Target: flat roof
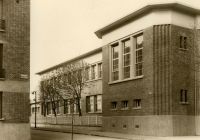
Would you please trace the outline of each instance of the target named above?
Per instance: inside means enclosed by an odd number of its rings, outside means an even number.
[[[51,67],[41,71],[37,73],[36,74],[40,75],[50,71],[54,69],[58,68],[62,66],[73,62],[86,57],[90,56],[94,54],[102,51],[102,47],[100,47],[91,51],[81,55],[71,59],[64,62]]]
[[[151,10],[158,9],[172,9],[178,11],[184,12],[188,14],[192,14],[195,15],[200,14],[200,9],[196,9],[179,3],[167,3],[163,4],[156,4],[148,5],[128,15],[115,21],[112,23],[100,29],[95,32],[96,36],[101,39],[103,35],[123,25],[133,20],[134,20],[139,17],[151,11]]]

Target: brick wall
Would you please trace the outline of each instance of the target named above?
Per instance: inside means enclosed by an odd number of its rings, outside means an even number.
[[[16,2],[16,0],[4,0],[3,5],[3,16],[5,20],[5,25],[6,27],[5,32],[2,32],[3,36],[0,40],[3,40],[4,45],[4,49],[3,66],[5,68],[6,72],[6,79],[15,80],[23,80],[20,78],[21,74],[25,74],[29,76],[30,66],[30,14],[30,1],[28,0],[19,0],[19,3]]]
[[[26,100],[29,98],[29,94],[27,93],[23,93],[7,92],[3,92],[3,112],[2,117],[5,118],[6,123],[7,122],[15,122],[15,123],[19,122],[28,123],[29,121],[30,108],[29,105],[29,100]]]
[[[171,35],[172,33],[171,49],[173,57],[171,59],[173,64],[172,79],[172,86],[171,84],[172,90],[172,114],[175,115],[194,115],[194,101],[195,103],[194,94],[194,90],[195,80],[194,73],[195,73],[193,57],[195,56],[194,53],[194,40],[193,35],[194,31],[193,30],[180,27],[173,25],[172,28]],[[188,90],[188,104],[181,104],[180,101],[180,89],[184,89]],[[179,48],[180,44],[180,36],[186,36],[187,38],[187,42],[188,50],[182,50]]]
[[[3,93],[3,118],[5,118],[5,122],[23,122],[28,123],[29,121],[30,108],[29,103],[29,87],[30,87],[29,83],[30,61],[30,0],[19,0],[19,3],[15,0],[3,0],[3,18],[5,21],[5,30],[0,32],[0,43],[3,43],[3,67],[5,70],[6,76],[5,74],[5,79],[1,79],[0,83],[1,89]]]
[[[152,92],[153,88],[153,56],[152,58],[153,50],[153,40],[152,35],[153,31],[151,26],[150,28],[145,29],[143,33],[144,39],[144,46],[143,51],[144,61],[143,66],[144,64],[144,77],[140,79],[135,79],[123,82],[112,84],[108,84],[109,82],[109,46],[104,46],[103,49],[103,116],[127,116],[148,115],[153,114],[153,96]],[[142,109],[137,110],[133,108],[133,100],[136,99],[141,99],[142,101]],[[129,102],[129,109],[127,110],[121,110],[120,107],[120,102],[124,100],[128,100]],[[111,102],[112,102],[117,100],[118,104],[117,110],[111,110]]]

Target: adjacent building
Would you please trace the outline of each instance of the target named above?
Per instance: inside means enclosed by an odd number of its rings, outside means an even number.
[[[30,0],[0,0],[0,131],[0,136],[2,140],[30,140],[30,129],[29,118],[30,114],[29,95],[29,82],[30,60]]]
[[[171,136],[180,135],[196,135],[200,134],[200,113],[199,78],[199,58],[200,36],[200,10],[176,3],[148,5],[94,32],[102,41],[102,52],[98,52],[102,59],[102,78],[96,86],[95,90],[89,89],[90,97],[86,96],[83,100],[93,102],[94,98],[93,95],[97,90],[101,96],[102,93],[102,130],[136,134],[137,135]],[[50,70],[49,69],[39,73],[40,75]],[[88,106],[83,101],[83,107]],[[93,69],[93,64],[90,68]],[[94,66],[99,67],[98,64]],[[82,58],[81,56],[77,58]]]
[[[80,100],[82,116],[80,118],[78,112],[78,108],[75,104],[74,106],[68,103],[70,99],[66,98],[64,103],[58,103],[60,104],[56,111],[57,115],[55,118],[52,108],[51,102],[49,102],[46,109],[44,107],[38,95],[37,102],[36,108],[34,100],[31,105],[32,110],[31,117],[31,122],[32,126],[34,126],[35,120],[35,110],[37,119],[36,117],[37,124],[38,126],[50,124],[65,124],[70,126],[71,124],[71,120],[72,112],[75,117],[74,120],[74,124],[78,126],[92,126],[97,127],[98,130],[102,124],[102,48],[97,48],[97,49],[60,64],[44,70],[38,73],[41,77],[41,81],[49,80],[52,76],[52,72],[53,72],[60,69],[60,68],[64,68],[72,64],[75,64],[79,62],[83,62],[87,64],[87,70],[86,68],[87,74],[86,79],[87,85],[83,90],[81,97],[81,102]],[[37,91],[37,95],[40,94],[40,91]],[[46,115],[44,115],[45,110],[46,111]]]

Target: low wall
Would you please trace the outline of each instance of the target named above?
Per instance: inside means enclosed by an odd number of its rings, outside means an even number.
[[[30,124],[28,123],[6,123],[2,121],[0,121],[0,139],[3,140],[31,140],[30,129]]]
[[[103,123],[102,128],[103,131],[109,131],[125,133],[129,133],[137,135],[157,136],[165,136],[184,135],[195,135],[195,129],[194,116],[174,115],[154,115],[150,116],[115,116],[103,117],[102,119]]]
[[[72,120],[71,116],[61,115],[59,115],[56,117],[52,115],[53,116],[47,116],[45,117],[40,115],[36,117],[36,120],[37,124],[54,124],[63,125],[61,124],[67,125],[71,125]],[[87,126],[101,126],[102,124],[102,116],[95,115],[91,116],[80,116],[80,117],[76,115],[75,117],[74,115],[74,125]],[[35,118],[33,115],[31,118],[31,124],[34,124],[35,122]]]
[[[196,116],[195,118],[196,130],[196,135],[200,135],[200,116]]]

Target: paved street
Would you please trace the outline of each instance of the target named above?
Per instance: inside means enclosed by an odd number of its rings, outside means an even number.
[[[74,135],[74,140],[195,140],[200,140],[200,136],[183,136],[175,137],[177,136],[171,137],[160,137],[142,136],[138,136],[128,135],[120,134],[122,135],[124,136],[124,139],[122,138],[120,139],[119,137],[120,133],[119,135],[118,133],[118,138],[109,138],[110,137],[117,137],[117,132],[114,136],[114,133],[110,133],[109,137],[108,136],[108,135],[104,137],[91,135],[75,134]],[[71,133],[55,132],[51,131],[37,130],[33,130],[32,128],[32,140],[71,140]]]
[[[33,130],[32,131],[32,140],[70,140],[71,138],[71,134],[69,133],[53,132],[49,131]],[[86,135],[78,134],[74,134],[74,140],[119,140],[121,139],[110,138],[95,136]]]

